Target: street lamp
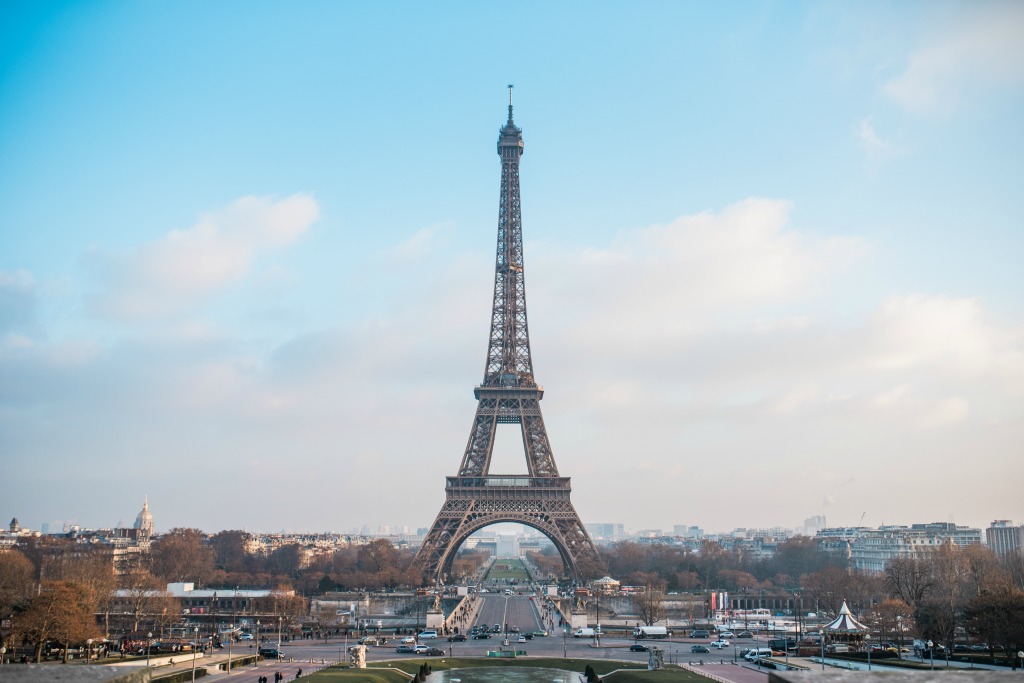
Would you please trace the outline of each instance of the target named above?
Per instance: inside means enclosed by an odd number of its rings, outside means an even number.
[[[147,667],[151,666],[150,665],[150,658],[151,644],[152,632],[147,632],[147,650],[146,648],[147,656]]]
[[[196,659],[197,650],[198,644],[198,637],[199,627],[195,625],[194,629],[193,650],[192,673],[192,683],[194,683],[195,679]]]
[[[256,655],[254,658],[254,667],[258,667],[260,643],[260,630],[261,622],[257,619],[255,623],[255,631],[256,651]]]
[[[277,641],[278,655],[280,658],[281,639],[281,635],[282,617],[278,615],[277,619],[278,623],[278,637]]]
[[[866,634],[864,638],[867,650],[867,661],[868,671],[872,670],[871,669],[871,648],[870,641],[871,637],[870,634]]]
[[[229,630],[228,634],[229,642],[229,647],[227,667],[227,671],[230,675],[231,669],[231,657],[233,637],[233,623],[229,623]]]
[[[91,646],[94,640],[90,638],[86,640],[87,646],[87,653],[86,664],[89,665],[91,658]]]
[[[930,662],[930,666],[931,670],[934,670],[934,655],[933,650],[934,644],[932,640],[928,640],[927,645],[929,650]]]

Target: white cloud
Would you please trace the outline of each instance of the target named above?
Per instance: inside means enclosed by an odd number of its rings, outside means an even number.
[[[845,288],[861,289],[856,267],[868,249],[860,239],[812,237],[795,226],[788,202],[753,198],[731,206],[620,234],[610,244],[527,250],[531,333],[539,381],[548,387],[543,408],[561,472],[574,478],[574,496],[585,519],[597,514],[601,491],[623,483],[623,459],[662,474],[641,482],[648,494],[627,512],[654,525],[667,501],[684,494],[695,508],[721,503],[709,479],[726,471],[764,471],[738,487],[789,487],[794,471],[819,484],[799,491],[773,514],[801,519],[826,493],[853,497],[849,463],[899,482],[919,475],[920,453],[941,465],[975,448],[993,468],[1013,468],[1024,422],[1024,328],[992,321],[978,299],[920,295],[891,296],[858,314],[843,307]],[[239,331],[188,320],[116,343],[0,348],[0,390],[11,409],[0,412],[0,433],[20,443],[18,463],[47,455],[58,467],[80,454],[116,463],[138,457],[178,463],[154,494],[169,500],[201,466],[213,482],[221,471],[252,487],[273,476],[276,492],[249,520],[247,511],[226,511],[216,524],[281,524],[293,499],[308,497],[310,475],[338,481],[342,501],[314,496],[298,519],[337,528],[378,503],[379,492],[357,485],[361,468],[382,463],[405,475],[392,478],[390,515],[403,523],[428,523],[444,480],[458,465],[475,407],[471,389],[482,373],[490,300],[490,257],[438,250],[430,270],[368,267],[364,287],[393,284],[391,297],[375,296],[371,312],[336,327],[292,336],[268,356]],[[208,296],[255,269],[234,267],[198,286]],[[878,513],[892,518],[929,501],[909,493]],[[212,504],[181,523],[199,524],[215,512]],[[955,484],[935,480],[928,490],[940,498]],[[223,221],[210,220],[218,228],[210,242],[221,249]],[[420,235],[409,244],[411,254],[431,241]],[[251,248],[250,263],[269,241],[261,238]],[[981,505],[964,493],[961,505]]]
[[[541,300],[538,308],[562,319],[572,319],[579,333],[602,347],[644,338],[649,343],[702,329],[713,316],[786,303],[812,295],[821,282],[850,266],[866,253],[866,246],[861,240],[836,237],[820,239],[806,238],[789,225],[792,208],[789,202],[751,197],[717,212],[709,211],[679,218],[668,224],[620,232],[611,245],[567,253],[548,252],[536,264],[543,279],[556,281],[558,301]]]
[[[909,110],[921,113],[946,112],[956,106],[963,90],[976,86],[1017,85],[1024,81],[1024,3],[1009,0],[1004,2],[986,2],[966,3],[964,12],[956,14],[948,24],[927,39],[910,56],[905,71],[887,83],[882,90],[892,99]]]
[[[22,331],[26,325],[30,324],[34,315],[36,300],[35,282],[31,273],[23,269],[11,271],[0,270],[0,332],[17,330]]]
[[[297,194],[278,200],[268,197],[243,197],[219,210],[202,214],[194,225],[186,229],[171,231],[158,241],[144,245],[128,253],[93,253],[90,260],[102,287],[92,300],[94,310],[106,317],[123,320],[140,320],[181,313],[201,304],[208,298],[248,276],[256,259],[262,254],[287,245],[299,238],[319,216],[319,208],[312,196]]]
[[[879,134],[870,118],[866,118],[861,120],[858,127],[857,136],[862,147],[867,154],[875,158],[881,158],[888,157],[901,152],[900,148],[892,142],[882,138]]]
[[[400,260],[410,260],[422,258],[436,251],[447,242],[452,226],[450,222],[437,224],[418,230],[405,240],[394,247],[391,252],[393,256]]]

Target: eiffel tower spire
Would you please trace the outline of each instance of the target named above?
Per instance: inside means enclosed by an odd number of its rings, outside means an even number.
[[[524,147],[521,129],[513,124],[512,85],[509,86],[508,120],[500,130],[496,149],[502,161],[493,303],[484,380],[474,390],[478,406],[458,476],[447,478],[446,501],[415,558],[427,579],[438,581],[448,572],[457,549],[475,530],[500,522],[514,522],[529,525],[547,535],[559,551],[567,574],[578,580],[580,576],[578,564],[583,560],[600,563],[594,546],[570,500],[570,478],[558,476],[539,403],[545,390],[535,382],[528,331],[524,269],[519,166]],[[489,475],[497,424],[520,424],[528,475]]]

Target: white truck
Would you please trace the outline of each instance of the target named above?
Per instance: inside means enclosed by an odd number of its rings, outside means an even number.
[[[637,626],[633,632],[633,636],[635,639],[656,638],[665,638],[671,636],[672,632],[665,627],[661,626]]]
[[[596,632],[594,628],[579,628],[574,632],[573,636],[574,638],[589,637],[594,637],[597,632]]]

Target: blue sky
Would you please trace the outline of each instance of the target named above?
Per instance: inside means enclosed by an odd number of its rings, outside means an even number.
[[[515,83],[515,118],[524,131],[523,212],[534,360],[555,455],[585,521],[656,527],[793,526],[822,511],[838,524],[948,520],[985,526],[992,518],[1024,519],[1019,491],[1024,433],[1024,249],[1024,14],[1019,3],[520,3],[11,3],[0,5],[0,449],[4,513],[32,526],[63,519],[97,527],[131,519],[147,493],[159,527],[346,530],[366,524],[427,526],[442,502],[444,477],[458,467],[475,405],[470,391],[483,374],[500,172],[494,142],[505,117],[505,83]],[[499,463],[518,467],[514,435],[501,434]]]

